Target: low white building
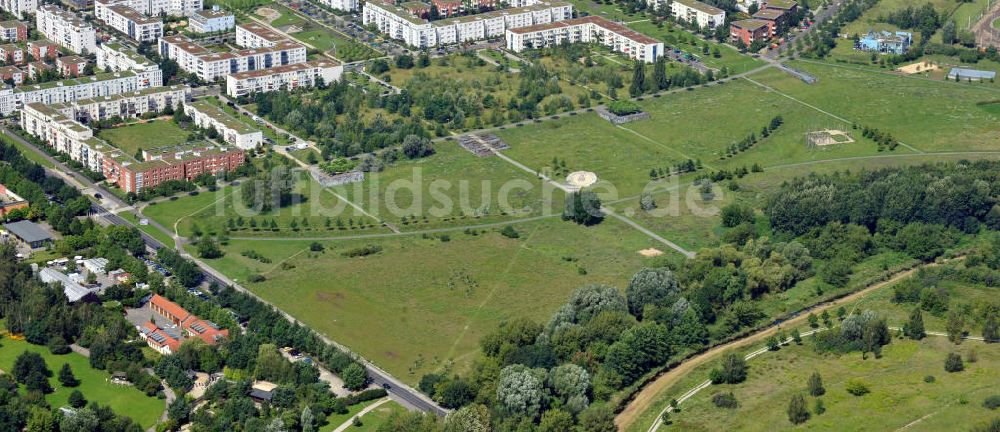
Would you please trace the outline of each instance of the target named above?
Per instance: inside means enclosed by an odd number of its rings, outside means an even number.
[[[198,101],[184,105],[184,113],[192,118],[194,123],[199,127],[207,129],[213,128],[217,131],[224,141],[245,150],[255,148],[263,142],[263,135],[260,130],[253,128],[225,112],[220,108],[205,101]]]
[[[124,4],[117,0],[96,0],[95,5],[95,17],[99,20],[137,42],[153,42],[163,35],[163,22],[158,18],[151,18]]]
[[[413,47],[422,48],[481,40],[505,35],[506,30],[560,21],[572,18],[573,9],[571,4],[559,1],[522,0],[523,6],[493,11],[479,14],[429,21],[416,16],[406,9],[398,6],[371,2],[365,3],[363,10],[363,21],[365,25],[374,25],[380,32],[393,39],[400,40]]]
[[[136,74],[138,82],[140,88],[156,87],[164,85],[162,73],[158,65],[140,54],[134,49],[126,45],[116,42],[100,44],[96,56],[96,64],[99,71],[119,72],[124,71],[130,71]]]
[[[84,260],[83,265],[88,272],[96,274],[101,274],[105,273],[108,260],[105,258],[98,257]]]
[[[89,289],[83,286],[78,282],[65,274],[50,268],[44,268],[39,271],[39,277],[43,283],[57,283],[61,285],[67,298],[70,303],[76,302],[91,294],[95,293],[98,289]]]
[[[655,62],[663,53],[664,49],[662,42],[632,30],[625,26],[596,16],[578,18],[506,30],[506,49],[518,52],[566,43],[592,43],[604,45],[615,51],[621,52],[632,58],[649,63]]]
[[[34,13],[38,6],[37,0],[0,0],[0,9],[1,9],[13,15],[19,19],[26,13]]]
[[[235,25],[235,16],[230,12],[222,10],[217,6],[213,6],[212,10],[204,10],[198,11],[191,15],[188,28],[193,32],[198,33],[205,33],[224,32],[232,29]]]
[[[672,16],[679,20],[691,23],[695,23],[702,28],[708,27],[713,29],[725,24],[725,11],[721,9],[696,0],[671,0],[670,5]],[[663,7],[663,0],[652,0],[657,7]]]
[[[235,44],[244,48],[270,48],[276,46],[279,42],[286,41],[286,37],[263,25],[255,22],[243,23],[236,26],[235,38]]]
[[[254,71],[231,74],[227,76],[227,94],[232,97],[238,97],[256,93],[264,93],[282,89],[293,90],[297,88],[314,86],[319,79],[326,84],[339,80],[343,72],[343,66],[336,61],[324,59]]]
[[[51,41],[64,47],[77,54],[95,53],[97,49],[95,28],[71,12],[66,11],[57,6],[51,5],[44,5],[35,12],[36,20],[36,29]]]
[[[333,9],[347,11],[354,11],[358,10],[359,6],[359,0],[320,0],[320,3],[324,5]]]
[[[204,81],[213,81],[234,73],[253,71],[303,62],[307,60],[305,46],[295,42],[283,40],[270,47],[266,47],[247,49],[231,52],[217,52],[209,50],[195,43],[190,38],[180,35],[160,37],[159,50],[161,57],[175,60],[182,70],[196,75]]]

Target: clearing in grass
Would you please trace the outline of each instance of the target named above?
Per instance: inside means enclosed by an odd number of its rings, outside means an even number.
[[[181,145],[187,142],[190,132],[185,130],[170,120],[155,120],[147,122],[100,130],[99,136],[129,155],[135,155],[138,151],[161,147]]]

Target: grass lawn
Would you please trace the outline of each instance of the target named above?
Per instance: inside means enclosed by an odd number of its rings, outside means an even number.
[[[186,142],[189,132],[184,130],[169,120],[157,120],[149,122],[101,130],[98,135],[120,149],[128,155],[135,155],[139,149],[148,149],[166,146],[179,145]]]
[[[207,192],[194,196],[185,196],[151,205],[143,209],[143,214],[170,229],[176,228],[177,233],[184,237],[191,237],[195,225],[205,233],[221,233],[230,219],[244,218],[245,224],[241,227],[233,227],[230,236],[283,236],[290,237],[313,236],[333,236],[347,232],[354,234],[362,230],[361,225],[367,226],[364,233],[384,232],[375,220],[356,211],[317,183],[306,172],[298,172],[298,181],[293,192],[293,203],[277,210],[263,213],[242,201],[241,186],[225,186],[214,192]],[[250,228],[251,217],[259,224],[273,220],[279,225],[278,231]],[[331,223],[330,229],[325,226],[326,218],[342,218],[346,228],[340,231]],[[349,218],[355,222],[353,230],[348,223]],[[299,226],[292,228],[292,220]],[[308,221],[307,227],[303,221]]]
[[[146,225],[141,225],[138,216],[130,211],[123,211],[117,215],[127,220],[133,224],[139,229],[149,235],[166,245],[173,245],[173,239],[167,234],[153,226],[148,224]]]
[[[316,330],[344,344],[410,383],[416,383],[424,373],[447,370],[462,372],[479,353],[478,340],[503,320],[522,316],[544,322],[575,288],[588,283],[605,283],[624,288],[630,275],[651,261],[636,253],[641,249],[664,246],[613,219],[589,229],[555,219],[517,224],[520,239],[501,237],[497,229],[477,230],[477,236],[457,231],[448,233],[448,241],[442,241],[442,234],[357,240],[323,241],[324,253],[308,252],[309,242],[234,240],[226,247],[226,257],[209,262],[229,276],[244,280],[253,272],[263,273],[267,281],[245,286]],[[383,251],[366,257],[346,258],[342,253],[366,245],[379,245]],[[241,252],[252,249],[272,260],[266,264],[243,256]]]
[[[377,402],[379,400],[374,400],[370,401],[367,401],[347,407],[349,413],[343,414],[331,414],[327,419],[328,423],[326,425],[319,428],[319,432],[329,432],[334,430],[345,422],[350,420],[365,408]],[[388,406],[388,403],[383,405],[384,406]]]
[[[381,425],[387,421],[392,414],[406,412],[406,408],[394,401],[390,401],[371,411],[362,417],[362,426],[349,429],[355,431],[376,431]]]
[[[884,350],[884,358],[864,360],[857,353],[841,356],[816,354],[807,337],[804,346],[789,346],[773,353],[766,353],[749,361],[749,381],[736,385],[712,386],[682,404],[680,412],[670,415],[673,423],[659,430],[777,430],[792,429],[784,409],[793,393],[804,392],[806,379],[815,369],[821,373],[827,392],[823,399],[828,412],[814,417],[802,427],[813,430],[894,430],[923,417],[928,417],[907,430],[954,430],[949,425],[971,425],[990,418],[992,413],[982,407],[982,398],[997,393],[993,383],[1000,379],[1000,345],[969,341],[957,346],[940,337],[932,336],[918,342],[896,338]],[[629,428],[629,432],[645,432],[658,413],[668,402],[706,380],[710,369],[717,366],[717,361],[700,365],[660,395],[660,399]],[[891,303],[892,287],[886,287],[844,307],[874,310],[886,317],[889,327],[901,327],[914,305]],[[952,305],[995,300],[997,289],[949,282],[943,284],[949,291]],[[944,357],[949,351],[963,354],[975,348],[979,361],[967,364],[964,372],[949,374],[942,367]],[[720,391],[733,391],[741,405],[734,412],[717,408],[709,402],[711,395]],[[848,379],[861,379],[868,383],[873,393],[859,398],[845,393],[844,386]],[[945,320],[926,312],[922,315],[927,331],[945,331]],[[742,355],[761,347],[754,345],[736,350]],[[925,383],[922,378],[933,374],[936,383]],[[972,334],[978,335],[978,329],[973,329]]]
[[[743,73],[765,64],[763,61],[741,53],[729,46],[714,42],[708,42],[710,48],[718,48],[720,52],[720,57],[716,58],[710,54],[706,56],[702,50],[703,40],[699,38],[691,39],[695,36],[666,22],[661,29],[650,21],[642,21],[628,25],[634,30],[665,42],[664,49],[680,49],[696,56],[704,62],[707,66],[718,69],[726,66],[731,74]],[[694,44],[688,43],[694,39]]]
[[[92,369],[87,358],[75,353],[58,356],[52,354],[43,346],[31,345],[26,342],[5,338],[0,341],[0,370],[10,371],[18,355],[26,351],[33,351],[42,355],[49,369],[53,371],[50,382],[55,391],[45,397],[53,409],[68,405],[67,400],[74,389],[63,387],[58,380],[58,372],[64,363],[70,365],[76,378],[82,382],[76,389],[80,390],[88,401],[95,401],[110,407],[119,415],[129,416],[145,429],[156,423],[164,409],[164,402],[154,397],[148,397],[142,392],[132,387],[126,387],[109,384],[110,374],[105,371]]]

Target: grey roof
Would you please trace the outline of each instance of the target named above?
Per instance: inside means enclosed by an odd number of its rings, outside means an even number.
[[[953,77],[957,76],[965,78],[982,79],[990,79],[995,78],[997,72],[991,71],[975,70],[971,69],[959,68],[952,68],[949,74],[949,77]]]
[[[82,286],[78,283],[72,280],[66,275],[50,268],[43,268],[39,273],[40,279],[46,283],[59,283],[63,286],[65,295],[71,303],[78,301],[89,294],[93,291]]]
[[[22,220],[16,222],[4,224],[4,228],[25,242],[30,243],[47,240],[51,240],[52,236],[45,230],[38,225],[28,220]]]

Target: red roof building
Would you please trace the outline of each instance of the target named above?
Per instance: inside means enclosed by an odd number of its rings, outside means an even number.
[[[149,346],[164,354],[171,354],[176,353],[185,336],[189,338],[198,338],[210,345],[214,345],[229,335],[228,329],[222,329],[216,324],[193,315],[177,304],[155,293],[149,302],[150,309],[168,320],[171,325],[161,326],[149,321],[139,328],[140,333]]]
[[[730,28],[731,38],[734,42],[741,39],[747,47],[751,46],[755,41],[764,41],[769,40],[775,31],[775,23],[771,21],[767,21],[756,19],[750,19],[732,22]]]

